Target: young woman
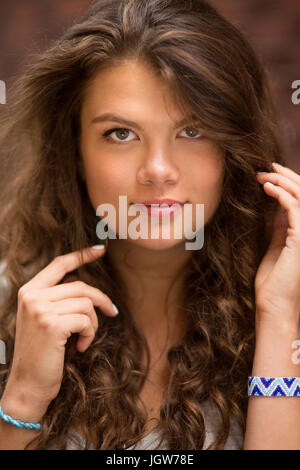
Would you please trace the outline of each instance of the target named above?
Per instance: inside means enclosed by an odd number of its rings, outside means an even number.
[[[300,404],[298,396],[250,396],[247,377],[300,377],[299,365],[292,357],[300,312],[300,176],[288,168],[271,162],[284,163],[270,94],[263,67],[242,34],[204,0],[97,0],[78,24],[74,24],[50,49],[34,58],[9,93],[1,126],[1,170],[5,184],[1,189],[1,258],[7,283],[1,307],[0,338],[5,342],[7,361],[1,370],[0,448],[5,449],[121,449],[125,448],[200,449],[300,449]],[[177,201],[182,209],[191,204],[193,231],[197,226],[196,205],[204,204],[204,243],[201,249],[186,250],[186,232],[175,238],[176,213],[170,215],[170,237],[121,237],[119,196],[127,196],[125,207],[128,225],[134,219],[131,206],[166,199]],[[90,248],[99,243],[97,207],[108,203],[116,210],[116,226],[107,227],[117,236],[108,239],[105,249]],[[157,220],[154,208],[147,209],[146,220]]]

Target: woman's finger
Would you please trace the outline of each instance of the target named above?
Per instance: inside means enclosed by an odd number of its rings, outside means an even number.
[[[65,299],[77,297],[89,297],[93,303],[95,305],[99,307],[103,313],[109,316],[115,316],[117,312],[116,308],[109,297],[100,290],[83,282],[83,281],[78,280],[75,281],[57,285],[46,289],[41,289],[40,293],[43,298],[48,301],[55,302]]]
[[[273,168],[279,173],[289,178],[297,184],[300,185],[300,175],[295,172],[292,170],[286,167],[274,162],[275,163],[272,163]]]
[[[73,333],[79,333],[79,337],[77,343],[77,349],[81,352],[85,351],[89,346],[92,342],[95,336],[95,331],[93,326],[88,315],[82,314],[67,314],[67,315],[61,315],[59,325],[61,331],[63,329],[64,335],[61,346],[64,347],[67,340],[71,335]]]
[[[78,268],[80,265],[94,261],[105,253],[104,244],[102,249],[96,249],[89,247],[82,250],[73,252],[63,255],[58,256],[55,258],[43,269],[21,288],[22,291],[34,289],[34,290],[53,286],[59,283],[67,273],[71,272]]]
[[[270,182],[275,185],[280,187],[287,191],[300,203],[300,182],[296,183],[294,180],[287,176],[282,175],[277,173],[264,173],[262,174],[258,174],[257,177],[258,181],[262,184],[267,183],[265,182]]]
[[[99,325],[97,315],[94,308],[93,303],[90,298],[81,297],[76,298],[66,299],[60,301],[51,303],[51,312],[59,316],[71,314],[83,314],[88,315],[90,319],[92,324],[95,331],[97,330]]]
[[[280,204],[287,212],[288,217],[289,227],[295,234],[298,234],[300,229],[300,210],[299,201],[288,192],[282,188],[271,183],[272,184],[264,183],[264,189],[267,193],[269,195],[277,199]]]

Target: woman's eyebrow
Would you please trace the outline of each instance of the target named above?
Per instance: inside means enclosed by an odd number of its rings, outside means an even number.
[[[91,124],[108,121],[116,122],[122,124],[123,124],[129,127],[134,127],[139,130],[143,130],[141,126],[137,123],[133,121],[129,120],[117,115],[110,113],[105,113],[92,119]],[[185,118],[174,124],[174,128],[180,127],[188,123],[189,122],[191,122],[192,118],[189,121]]]

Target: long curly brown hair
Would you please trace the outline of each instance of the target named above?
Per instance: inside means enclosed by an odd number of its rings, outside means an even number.
[[[170,450],[203,448],[206,432],[202,405],[207,399],[215,406],[221,419],[215,439],[208,449],[223,449],[230,431],[230,417],[234,415],[244,434],[247,414],[247,380],[252,368],[255,343],[255,274],[269,243],[275,201],[264,193],[254,176],[257,171],[271,171],[272,160],[284,164],[276,119],[266,74],[260,60],[238,29],[220,15],[206,0],[96,0],[82,18],[68,29],[48,50],[32,54],[22,74],[8,91],[7,104],[1,111],[0,142],[1,172],[0,259],[6,263],[7,286],[0,310],[0,336],[6,343],[7,364],[1,367],[1,390],[2,394],[11,368],[14,345],[18,290],[55,257],[97,243],[95,214],[79,171],[80,112],[87,83],[103,68],[122,63],[124,59],[133,58],[148,63],[166,82],[183,114],[195,116],[205,131],[225,152],[225,173],[222,196],[218,209],[205,228],[205,242],[202,249],[193,252],[186,274],[184,310],[190,324],[184,337],[166,352],[171,372],[166,398],[160,411],[160,428]],[[54,439],[59,449],[65,449],[68,429],[80,423],[87,449],[92,442],[96,449],[122,449],[133,445],[145,435],[146,416],[138,397],[148,373],[149,361],[145,369],[140,359],[145,351],[149,354],[147,342],[134,326],[122,290],[117,268],[108,263],[106,255],[98,261],[81,266],[73,275],[105,292],[118,307],[120,314],[115,318],[107,317],[97,310],[99,325],[94,341],[83,355],[76,350],[77,334],[72,335],[66,345],[65,366],[60,392],[50,404],[42,422],[42,429],[26,448],[40,449]]]

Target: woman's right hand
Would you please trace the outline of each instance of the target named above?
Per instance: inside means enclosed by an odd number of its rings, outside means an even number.
[[[72,333],[79,333],[77,348],[80,352],[84,352],[93,341],[99,322],[93,305],[99,306],[103,313],[111,317],[116,315],[113,304],[107,295],[98,289],[80,281],[57,284],[68,273],[76,269],[82,264],[94,261],[105,253],[105,249],[95,249],[90,247],[81,251],[84,258],[80,259],[80,251],[70,253],[56,257],[53,261],[19,289],[18,294],[18,307],[16,323],[16,332],[12,366],[6,388],[23,390],[49,404],[58,394],[60,389],[63,375],[65,344]]]

